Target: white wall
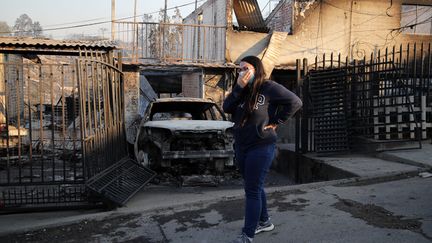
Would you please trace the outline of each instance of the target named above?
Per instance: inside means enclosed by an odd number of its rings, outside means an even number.
[[[197,59],[206,62],[216,62],[223,63],[225,59],[226,26],[227,25],[226,10],[226,0],[209,0],[184,19],[183,23],[187,25],[183,33],[184,43],[183,53],[185,59],[193,60]],[[199,21],[199,16],[203,17]]]

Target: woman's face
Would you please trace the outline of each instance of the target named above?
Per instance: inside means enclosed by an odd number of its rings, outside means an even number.
[[[240,67],[238,71],[239,72],[251,70],[254,75],[255,73],[255,68],[250,63],[242,61],[241,63],[240,61]]]

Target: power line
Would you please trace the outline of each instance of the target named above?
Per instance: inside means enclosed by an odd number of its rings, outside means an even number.
[[[43,28],[43,31],[53,31],[70,29],[79,28],[97,25],[109,23],[113,22],[111,21],[113,20],[109,20],[105,21],[102,21],[85,24],[74,25],[70,26],[61,27],[47,28],[48,29]],[[134,16],[130,16],[116,19],[113,21],[118,21],[122,20],[131,19],[138,16],[146,15],[150,15],[155,13],[159,13],[161,10],[149,13],[145,13],[138,15]],[[180,5],[169,8],[166,10],[170,10],[187,6],[194,4],[195,4],[195,0],[194,2],[190,2],[185,4]],[[20,32],[18,31],[12,31],[8,32],[0,32],[0,34],[12,34]],[[104,19],[102,18],[95,18],[97,19],[79,21],[75,22],[78,23],[86,22],[99,19]],[[65,24],[48,25],[51,26],[57,26],[66,24],[68,23],[63,23]],[[196,2],[202,2],[206,0],[204,0],[199,0]]]
[[[43,27],[52,27],[66,25],[73,24],[86,23],[84,22],[96,21],[104,19],[106,19],[106,17],[101,17],[97,18],[85,20],[71,22],[56,24],[46,25]]]
[[[342,7],[340,7],[334,4],[330,3],[325,0],[322,0],[323,3],[333,7],[344,11],[351,12],[364,15],[379,16],[383,16],[390,17],[387,13],[387,12],[383,14],[367,12],[363,12],[354,10],[346,9]],[[400,15],[411,12],[416,11],[414,10],[409,10],[405,12],[401,12],[399,15]]]

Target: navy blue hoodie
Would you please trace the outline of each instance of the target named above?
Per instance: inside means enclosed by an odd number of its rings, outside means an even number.
[[[263,130],[265,126],[271,124],[282,124],[291,117],[302,107],[302,101],[295,94],[276,82],[267,79],[261,86],[255,108],[244,125],[240,126],[246,104],[241,95],[243,88],[236,84],[231,92],[224,101],[223,108],[224,112],[232,114],[232,119],[235,124],[234,127],[234,133],[236,148],[247,149],[259,145],[275,143],[277,138],[276,132],[272,129]]]

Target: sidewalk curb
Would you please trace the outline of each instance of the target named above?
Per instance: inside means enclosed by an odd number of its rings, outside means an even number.
[[[43,223],[8,231],[0,232],[0,236],[12,234],[22,233],[30,231],[40,230],[46,228],[60,227],[88,220],[93,220],[100,221],[110,217],[116,217],[131,214],[139,214],[144,215],[160,211],[181,211],[211,203],[235,200],[244,198],[244,194],[242,189],[233,189],[225,191],[231,196],[215,197],[211,197],[206,199],[180,203],[175,203],[169,206],[157,206],[145,209],[128,209],[127,206],[113,211],[65,217],[66,218],[57,218],[57,222]],[[279,192],[289,192],[295,190],[313,190],[328,186],[358,186],[374,184],[414,177],[423,172],[428,171],[428,169],[421,168],[416,170],[405,172],[397,172],[384,174],[375,176],[355,177],[344,179],[330,181],[326,181],[304,184],[283,186],[271,187],[266,187],[266,192],[270,195]]]
[[[405,158],[385,152],[381,152],[383,153],[377,153],[375,157],[388,161],[393,162],[405,164],[419,167],[427,169],[432,169],[432,166],[426,164],[421,162],[417,162],[417,161]]]

